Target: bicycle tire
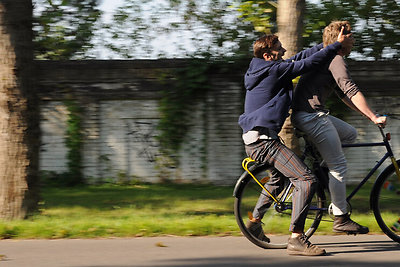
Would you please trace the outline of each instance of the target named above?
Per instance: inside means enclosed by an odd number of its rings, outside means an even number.
[[[394,165],[392,164],[387,167],[384,170],[378,177],[371,192],[370,199],[371,207],[377,222],[382,231],[390,238],[394,241],[400,243],[400,180],[396,174]],[[400,164],[400,160],[398,160],[396,164]]]
[[[255,236],[247,229],[246,224],[249,219],[249,213],[251,214],[254,207],[262,191],[262,189],[247,172],[244,172],[238,180],[235,187],[234,194],[235,198],[234,205],[234,212],[237,223],[241,231],[246,238],[254,244],[264,249],[286,248],[289,231],[284,235],[280,230],[282,224],[286,224],[288,231],[289,229],[291,214],[291,192],[284,204],[290,208],[283,211],[278,210],[275,205],[271,205],[266,212],[262,221],[262,227],[265,234],[270,240],[269,242],[263,241]],[[311,206],[316,208],[310,209],[306,221],[305,234],[307,238],[311,237],[318,227],[323,215],[324,202],[325,196],[323,191],[319,190],[314,196]],[[267,170],[271,167],[267,166],[254,165],[249,168],[254,176],[261,181]],[[274,196],[279,199],[285,190],[294,190],[288,179],[285,179],[285,185],[280,195]]]

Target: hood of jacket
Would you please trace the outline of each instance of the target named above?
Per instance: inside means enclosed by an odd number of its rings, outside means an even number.
[[[250,63],[247,71],[244,78],[244,85],[247,90],[251,90],[257,86],[266,76],[268,76],[270,70],[272,66],[276,64],[276,61],[267,61],[263,59],[259,58],[253,58]]]

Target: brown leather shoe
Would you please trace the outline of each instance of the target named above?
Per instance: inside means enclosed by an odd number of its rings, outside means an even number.
[[[369,232],[369,228],[361,225],[357,223],[350,219],[350,215],[348,214],[343,214],[345,215],[335,216],[335,217],[333,225],[333,231],[336,232],[344,232],[348,234],[366,234]]]
[[[300,235],[300,236],[294,238],[290,237],[288,241],[287,251],[289,255],[293,255],[314,256],[318,256],[325,255],[326,251],[325,250],[320,248],[315,245],[311,244],[311,242],[307,240],[305,236],[304,235]]]
[[[265,234],[262,227],[262,223],[260,222],[253,222],[249,220],[248,220],[246,224],[246,227],[253,236],[262,241],[270,243],[270,240]]]

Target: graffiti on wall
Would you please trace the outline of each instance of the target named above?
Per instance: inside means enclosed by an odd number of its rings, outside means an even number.
[[[129,150],[128,155],[134,149],[138,156],[144,158],[150,163],[154,163],[156,159],[160,154],[159,144],[156,139],[157,133],[157,121],[141,120],[134,120],[136,121],[126,123],[127,149]]]

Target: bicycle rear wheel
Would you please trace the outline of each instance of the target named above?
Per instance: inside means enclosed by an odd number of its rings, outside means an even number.
[[[370,198],[372,206],[373,211],[378,224],[384,233],[393,240],[400,243],[400,179],[396,176],[395,168],[393,164],[391,164],[379,175],[371,192],[371,196]],[[396,162],[400,165],[400,160]]]
[[[246,238],[257,246],[264,248],[286,248],[288,238],[292,209],[292,201],[293,185],[286,178],[282,188],[275,196],[281,203],[277,204],[272,201],[270,206],[266,210],[261,223],[262,228],[269,241],[266,241],[252,234],[246,226],[247,222],[252,216],[255,205],[259,199],[260,194],[266,194],[262,189],[247,172],[244,172],[236,184],[234,194],[235,198],[234,207],[235,217],[239,227]],[[319,189],[313,198],[313,200],[307,218],[305,228],[305,234],[308,238],[314,233],[322,219],[325,195]],[[254,176],[263,184],[265,184],[268,176],[268,166],[253,165],[250,169]]]

